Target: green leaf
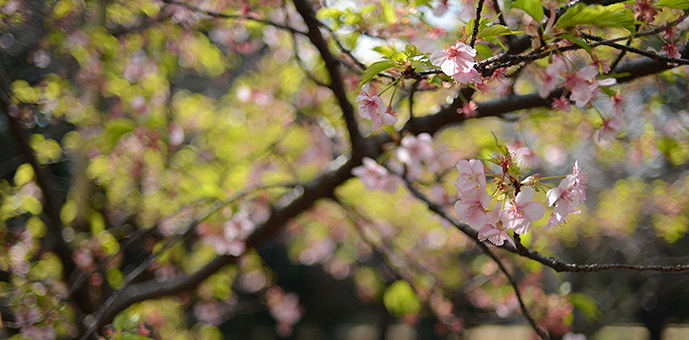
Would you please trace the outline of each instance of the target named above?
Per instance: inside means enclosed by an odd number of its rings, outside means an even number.
[[[115,318],[113,324],[114,328],[118,330],[119,330],[123,329],[125,325],[129,322],[129,319],[126,314],[122,313],[119,313]]]
[[[595,321],[602,313],[598,308],[596,302],[593,298],[586,294],[582,293],[573,293],[569,295],[570,300],[574,306],[576,308],[582,312],[586,316],[589,321]]]
[[[332,7],[322,7],[318,12],[316,16],[317,16],[318,19],[322,20],[327,18],[332,19],[336,21],[339,21],[340,16],[344,13],[340,10],[336,8]]]
[[[358,93],[363,85],[371,81],[371,79],[381,72],[393,67],[397,66],[397,63],[391,60],[384,60],[373,63],[369,66],[364,73],[361,81],[356,91]]]
[[[562,34],[558,37],[568,40],[585,49],[592,57],[593,59],[593,54],[591,46],[586,42],[582,40],[572,36],[568,34]]]
[[[409,57],[403,52],[394,52],[389,58],[393,61],[399,63],[404,63],[408,61]]]
[[[504,35],[509,35],[514,34],[523,33],[523,31],[512,31],[509,27],[501,25],[485,25],[487,26],[479,31],[478,36],[485,39],[487,37],[494,37]]]
[[[581,3],[569,8],[560,18],[555,25],[556,28],[563,28],[572,27],[580,25],[592,25],[608,27],[627,28],[629,23],[627,12],[615,12],[610,8],[605,7],[598,5],[588,7]],[[623,22],[619,22],[622,18]]]
[[[478,45],[473,46],[476,50],[478,55],[484,58],[485,59],[489,58],[493,56],[493,54],[490,48],[486,45],[480,45],[482,44]]]
[[[518,0],[513,2],[511,6],[513,8],[518,8],[523,10],[533,18],[540,23],[544,15],[543,6],[540,0]]]
[[[394,7],[391,3],[386,0],[381,0],[380,2],[385,20],[388,24],[392,24],[396,22],[398,20],[396,12]]]
[[[663,6],[667,7],[676,8],[685,11],[689,10],[689,0],[661,0],[656,3],[657,6]]]
[[[382,46],[377,46],[373,48],[373,50],[383,55],[384,57],[389,58],[391,58],[389,57],[397,51],[392,47],[388,45],[380,45]]]
[[[420,55],[423,53],[420,53],[415,45],[410,44],[406,46],[405,47],[405,54],[410,58],[412,58],[418,55]]]

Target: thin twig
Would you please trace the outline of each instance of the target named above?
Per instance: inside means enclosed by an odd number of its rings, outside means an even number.
[[[614,70],[616,67],[626,54],[627,53],[626,50],[622,50],[616,58],[609,66],[611,70]],[[627,42],[626,45],[630,47],[633,40],[633,38],[630,38]]]
[[[484,0],[479,0],[477,5],[476,16],[474,23],[473,31],[472,34],[469,46],[473,47],[475,43],[479,29],[480,20],[481,14],[483,8]]]
[[[361,62],[355,57],[353,56],[352,52],[343,45],[333,30],[328,26],[324,23],[318,20],[316,20],[320,26],[324,28],[329,32],[339,49],[345,54],[350,57],[361,70],[364,71],[367,69],[366,65]]]
[[[287,30],[293,33],[302,35],[306,35],[306,33],[292,27],[274,22],[269,20],[263,19],[259,19],[247,16],[227,14],[219,13],[210,11],[185,3],[172,0],[160,0],[167,4],[182,6],[195,11],[200,12],[212,17],[227,19],[247,20],[261,23],[282,29]]]

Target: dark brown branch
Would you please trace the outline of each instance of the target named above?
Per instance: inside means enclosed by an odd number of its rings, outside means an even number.
[[[472,34],[469,46],[473,47],[476,41],[477,36],[479,29],[481,14],[483,8],[484,0],[479,0],[477,5],[476,16],[474,23],[473,31]]]
[[[355,64],[362,70],[366,70],[367,67],[360,61],[355,57],[353,55],[350,50],[345,47],[344,46],[339,39],[333,30],[322,22],[318,21],[319,25],[327,30],[330,34],[340,50],[354,61]]]
[[[338,101],[340,107],[345,120],[351,141],[353,158],[358,158],[359,150],[362,145],[363,139],[359,132],[357,123],[354,117],[354,109],[351,103],[349,102],[344,84],[339,68],[340,63],[332,54],[329,49],[327,43],[323,37],[320,30],[320,23],[316,18],[309,2],[305,0],[293,0],[296,8],[303,18],[309,30],[307,36],[319,51],[331,78],[330,87]]]

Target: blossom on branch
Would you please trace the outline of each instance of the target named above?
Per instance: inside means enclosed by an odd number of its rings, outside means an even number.
[[[430,134],[426,133],[422,133],[417,137],[412,135],[404,137],[401,142],[401,146],[396,149],[396,154],[399,161],[407,165],[407,175],[411,178],[415,178],[418,173],[422,170],[422,166],[421,162],[430,160],[434,155],[434,151],[432,145],[432,138]]]
[[[505,203],[505,210],[503,210],[503,219],[507,225],[507,227],[512,229],[519,234],[526,234],[530,229],[532,221],[540,220],[545,213],[545,207],[540,203],[533,201],[534,195],[534,191],[532,187],[528,186],[523,186],[521,191],[516,196],[512,203],[508,202]]]
[[[359,104],[357,108],[361,117],[372,120],[372,129],[376,130],[385,125],[394,125],[398,120],[394,112],[391,112],[391,108],[385,104],[379,96],[369,91],[369,84],[362,85],[361,93],[357,96],[356,100]]]
[[[362,166],[355,167],[351,171],[352,174],[359,177],[368,189],[381,189],[390,192],[395,192],[397,189],[397,182],[388,171],[374,160],[368,157],[364,157]]]
[[[483,163],[478,160],[473,159],[469,160],[460,160],[457,165],[457,169],[459,173],[456,183],[454,183],[460,194],[469,191],[474,190],[478,187],[482,188],[486,188],[486,180]]]
[[[493,211],[489,220],[479,232],[478,238],[480,241],[484,241],[487,239],[492,243],[497,246],[502,246],[505,240],[509,241],[512,245],[516,247],[515,243],[509,236],[506,232],[506,229],[509,229],[509,225],[502,220],[503,215],[501,210],[499,206],[496,206]]]
[[[581,172],[577,161],[573,170],[573,174],[565,177],[561,182],[559,186],[548,191],[546,195],[547,199],[547,204],[554,207],[553,213],[544,229],[548,229],[552,226],[558,226],[566,222],[568,214],[577,214],[581,212],[577,209],[579,203],[583,203],[586,199],[585,194],[585,188],[584,184],[588,181],[587,173]]]
[[[491,198],[482,188],[478,190],[471,190],[460,193],[460,200],[455,203],[455,212],[459,221],[469,224],[472,227],[476,229],[483,227],[487,221],[488,217],[487,209],[489,204],[490,204]]]
[[[430,55],[430,60],[433,65],[440,67],[444,74],[452,77],[457,83],[465,84],[473,80],[477,83],[482,83],[481,76],[474,67],[476,63],[474,59],[476,55],[476,50],[470,46],[458,41],[454,46],[449,46],[445,49],[437,50]]]

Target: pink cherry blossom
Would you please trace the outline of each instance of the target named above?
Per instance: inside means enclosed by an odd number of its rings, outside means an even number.
[[[454,78],[458,82],[464,84],[472,80],[481,83],[481,78],[479,73],[474,68],[475,63],[476,50],[468,45],[458,41],[454,46],[449,46],[445,49],[438,50],[432,53],[430,57],[431,63],[436,66],[439,66],[445,74]]]
[[[519,234],[524,234],[529,231],[532,221],[540,220],[545,213],[545,208],[541,203],[533,201],[534,195],[534,191],[532,187],[526,185],[516,196],[513,203],[507,202],[505,205],[505,209],[501,212],[504,214],[503,219],[507,225],[507,227],[512,229]]]
[[[384,167],[380,166],[376,161],[368,157],[363,158],[363,165],[356,167],[351,170],[352,174],[359,177],[368,189],[381,189],[390,192],[395,192],[397,189],[397,182]]]
[[[566,80],[563,85],[571,91],[570,100],[574,101],[577,107],[582,107],[595,97],[595,93],[599,86],[610,86],[616,83],[615,78],[610,78],[598,81],[593,81],[598,74],[598,68],[596,65],[592,64],[575,73],[569,73],[565,75]]]
[[[372,129],[377,130],[384,125],[389,125],[387,126],[394,125],[398,120],[395,112],[391,112],[391,108],[388,106],[385,111],[379,111],[379,114],[372,116]]]
[[[380,126],[382,126],[382,122],[380,118],[381,113],[385,113],[386,109],[386,106],[383,101],[378,95],[374,94],[369,91],[369,84],[362,85],[361,93],[357,97],[355,101],[359,103],[358,108],[360,116],[367,119],[372,119],[373,121],[374,130],[376,130],[375,125],[380,121]]]
[[[603,123],[600,129],[594,132],[594,138],[597,143],[603,143],[611,141],[615,139],[618,131],[622,130],[624,127],[624,122],[622,119],[615,117],[604,119]]]
[[[660,50],[666,52],[667,56],[673,58],[681,59],[682,58],[678,48],[677,47],[674,43],[671,42],[667,44]],[[675,66],[678,64],[670,63],[671,65]]]
[[[404,137],[401,142],[401,146],[396,149],[396,154],[399,161],[407,165],[407,173],[410,178],[414,178],[422,170],[421,162],[430,160],[434,155],[434,151],[432,145],[432,137],[427,133],[421,133],[418,137],[411,135]]]
[[[493,211],[489,220],[479,232],[478,238],[480,241],[484,241],[487,239],[492,243],[497,246],[502,246],[505,240],[509,241],[512,245],[516,247],[515,243],[509,236],[506,232],[506,229],[509,229],[508,225],[502,221],[502,214],[499,206],[496,206]]]
[[[615,118],[622,119],[623,117],[623,109],[624,107],[622,98],[619,90],[618,90],[616,95],[610,98],[613,100],[613,114]]]
[[[547,199],[547,203],[550,207],[554,205],[554,209],[548,222],[544,229],[547,229],[552,226],[557,226],[565,223],[569,214],[576,214],[581,212],[577,208],[579,203],[583,203],[586,199],[585,194],[585,188],[584,184],[588,181],[587,172],[581,172],[577,161],[573,170],[573,174],[565,177],[561,182],[559,186],[548,191],[546,195]]]
[[[542,98],[547,98],[552,91],[559,85],[560,76],[561,72],[565,71],[565,66],[564,61],[560,58],[556,58],[551,65],[547,68],[545,72],[540,75],[543,80],[543,82],[539,88],[539,96]]]
[[[486,189],[486,180],[483,163],[478,160],[472,159],[470,160],[460,160],[457,165],[457,169],[459,173],[456,183],[454,183],[458,190],[460,195],[465,192],[474,190],[478,187]]]
[[[458,220],[468,224],[475,229],[482,228],[486,223],[488,216],[486,209],[488,208],[491,198],[484,189],[480,189],[476,190],[471,190],[460,193],[461,199],[455,203],[455,210]]]
[[[598,72],[598,68],[593,65],[589,65],[575,73],[571,72],[565,75],[565,79],[564,86],[571,91],[570,99],[575,102],[577,107],[582,107],[593,98],[593,91],[596,88],[591,88],[591,80],[597,76]]]
[[[438,4],[434,7],[432,11],[434,16],[439,17],[443,16],[449,8],[448,4],[448,0],[440,0]]]
[[[462,84],[466,84],[472,81],[473,81],[478,84],[482,84],[482,79],[480,75],[476,69],[472,68],[467,72],[461,72],[455,73],[452,77],[456,82]]]
[[[586,198],[585,188],[587,187],[584,184],[588,183],[588,178],[589,172],[582,172],[580,169],[579,162],[576,160],[573,169],[574,182],[571,189],[578,192],[580,196],[580,202],[585,202]]]
[[[536,153],[534,149],[526,146],[519,147],[519,144],[515,145],[507,145],[510,151],[514,150],[514,154],[518,163],[522,166],[533,169],[537,168],[541,165],[542,161],[541,157]],[[513,149],[516,148],[516,150]]]
[[[552,105],[553,109],[555,109],[563,111],[569,113],[571,112],[571,105],[569,100],[563,96],[564,97],[558,98],[553,98],[553,102]]]

